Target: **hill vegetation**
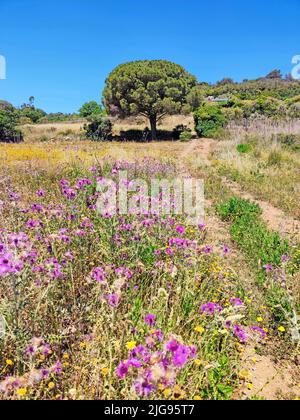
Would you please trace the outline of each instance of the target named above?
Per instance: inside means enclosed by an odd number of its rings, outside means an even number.
[[[279,70],[274,70],[265,77],[254,80],[248,80],[238,83],[229,78],[225,78],[216,84],[198,83],[195,78],[185,71],[182,67],[172,63],[159,61],[143,61],[124,64],[116,68],[108,77],[103,94],[103,106],[95,101],[85,102],[77,114],[52,113],[48,114],[34,105],[34,97],[29,98],[29,102],[23,105],[18,109],[2,101],[0,126],[2,127],[0,141],[18,141],[22,138],[16,135],[17,125],[36,124],[42,124],[84,120],[88,119],[98,134],[92,138],[100,140],[104,139],[97,125],[104,126],[108,117],[112,121],[117,116],[122,118],[130,116],[142,115],[149,119],[151,132],[151,137],[144,132],[131,133],[130,139],[140,140],[141,138],[152,139],[163,137],[163,133],[157,135],[157,123],[168,114],[180,114],[187,115],[195,112],[195,130],[199,136],[220,136],[227,123],[231,121],[240,122],[244,120],[249,120],[265,118],[276,120],[286,120],[300,118],[300,82],[289,77],[283,78]],[[208,130],[199,129],[200,125],[210,127]],[[188,140],[188,129],[182,136]],[[216,114],[220,116],[215,125]],[[112,139],[106,133],[105,139]],[[203,122],[198,120],[202,114]],[[211,120],[206,114],[211,114]],[[90,127],[87,136],[91,134]],[[180,137],[175,135],[174,140]]]

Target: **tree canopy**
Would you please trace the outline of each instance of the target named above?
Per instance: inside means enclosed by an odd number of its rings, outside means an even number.
[[[187,97],[197,84],[196,78],[190,74],[181,66],[174,63],[162,60],[158,60],[150,61],[146,60],[133,62],[120,65],[110,74],[106,81],[106,86],[103,93],[105,107],[109,114],[124,117],[135,115],[142,115],[148,118],[150,122],[152,135],[152,139],[156,140],[157,132],[157,123],[164,115],[169,114],[180,113],[187,104]]]
[[[95,101],[91,101],[86,103],[80,108],[79,113],[79,115],[84,118],[87,118],[93,115],[99,115],[103,113],[102,106]]]

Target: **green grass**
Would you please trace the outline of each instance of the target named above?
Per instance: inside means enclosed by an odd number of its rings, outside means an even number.
[[[266,302],[272,311],[275,324],[286,322],[292,311],[291,299],[287,290],[281,286],[280,282],[275,280],[277,275],[276,270],[280,270],[282,266],[282,256],[290,253],[290,249],[288,241],[282,239],[278,233],[269,230],[264,222],[261,218],[261,210],[259,206],[243,199],[233,197],[224,203],[218,206],[218,212],[222,220],[231,223],[230,232],[232,238],[242,251],[250,265],[256,272],[258,282],[264,289],[266,296]],[[271,275],[266,268],[267,266],[271,267]]]

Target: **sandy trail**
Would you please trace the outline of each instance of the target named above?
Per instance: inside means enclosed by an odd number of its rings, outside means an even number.
[[[250,200],[258,204],[261,208],[263,213],[262,216],[270,229],[279,232],[282,237],[289,239],[291,243],[300,243],[300,222],[280,209],[275,207],[267,201],[256,199],[251,193],[244,191],[238,183],[232,181],[225,177],[222,177],[222,182],[233,194],[245,199]],[[186,146],[182,155],[182,159],[190,158],[188,159],[194,158],[195,162],[211,167],[212,163],[211,158],[219,143],[217,140],[211,139],[206,139],[204,140],[195,140]]]
[[[247,377],[243,383],[237,394],[237,398],[242,399],[247,399],[260,398],[268,400],[275,400],[279,398],[289,399],[300,398],[300,389],[297,382],[300,377],[299,367],[284,363],[276,364],[271,356],[263,355],[258,355],[254,350],[252,346],[247,346],[241,363],[244,367]],[[205,203],[206,211],[206,222],[209,228],[208,239],[211,244],[217,249],[221,244],[231,244],[233,267],[247,290],[253,292],[256,296],[255,298],[261,301],[262,297],[255,281],[254,275],[249,269],[239,249],[232,243],[227,224],[222,222],[215,214],[212,201],[206,199]],[[300,240],[300,222],[287,215],[281,210],[272,206],[269,202],[255,199],[252,195],[247,192],[243,191],[239,184],[232,182],[223,176],[222,182],[234,194],[243,198],[248,199],[259,204],[263,212],[262,216],[270,229],[278,231],[282,236],[287,238],[292,242]],[[218,144],[217,140],[209,139],[204,141],[195,140],[186,146],[182,155],[182,162],[186,159],[190,160],[193,155],[197,164],[200,162],[205,166],[211,166],[211,157]],[[182,176],[190,176],[189,170],[185,165],[180,171]]]

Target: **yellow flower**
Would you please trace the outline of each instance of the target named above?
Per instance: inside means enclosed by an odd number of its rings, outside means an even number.
[[[269,329],[267,328],[262,329],[267,333],[269,333]]]
[[[194,397],[195,402],[196,401],[201,401],[202,400],[201,396],[197,395]]]
[[[199,359],[196,359],[195,361],[195,365],[199,367],[204,363]]]
[[[63,356],[64,361],[65,360],[69,360],[69,356],[66,352]]]
[[[179,386],[175,386],[173,392],[173,398],[176,400],[180,400],[184,399],[185,395],[185,394],[181,389]]]
[[[87,346],[85,342],[81,342],[83,343],[80,343],[80,348],[84,350],[85,348],[86,350],[86,346]]]
[[[6,363],[8,366],[12,366],[14,364],[12,360],[8,359],[7,358]]]
[[[253,383],[248,383],[247,386],[249,390],[252,390],[253,388]]]
[[[126,344],[126,348],[130,351],[136,348],[136,342],[132,341],[133,342],[129,342]]]
[[[249,379],[251,377],[251,373],[248,371],[244,370],[240,372],[239,375],[240,379]]]
[[[278,330],[279,332],[284,333],[286,331],[285,327],[281,326],[278,328]]]
[[[262,323],[263,322],[263,318],[262,317],[258,317],[257,320],[257,322]]]
[[[17,394],[18,396],[23,397],[27,394],[27,389],[25,388],[20,388],[19,390],[18,388]]]
[[[170,397],[170,396],[172,392],[171,389],[168,388],[164,390],[163,394],[166,400],[167,399]]]
[[[196,330],[194,331],[201,334],[205,332],[205,330],[202,326],[198,326],[194,329]]]
[[[51,381],[48,385],[48,388],[51,390],[55,388],[55,384],[52,382]]]
[[[102,371],[103,376],[107,376],[109,373],[109,369],[107,368],[103,368]]]

